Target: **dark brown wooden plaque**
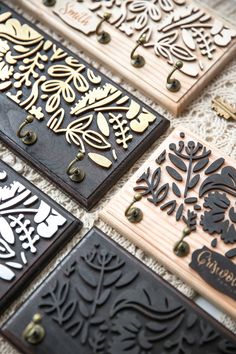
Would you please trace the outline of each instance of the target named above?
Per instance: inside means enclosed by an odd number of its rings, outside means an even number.
[[[158,137],[167,129],[170,122],[102,74],[57,42],[5,5],[0,4],[0,67],[1,71],[0,82],[0,88],[2,92],[0,96],[0,139],[45,175],[62,188],[86,208],[91,209],[111,187],[131,166]],[[39,136],[35,145],[25,145],[17,136],[17,132],[21,124],[29,113],[35,117],[34,122],[27,126],[24,131],[31,129]],[[79,183],[73,182],[66,172],[68,166],[75,158],[79,150],[85,154],[84,160],[74,164],[85,172],[85,179]]]
[[[49,261],[64,244],[82,227],[82,223],[65,210],[4,163],[0,160],[0,312],[6,309],[6,306],[17,296],[19,292],[32,278],[35,274],[41,270],[45,263]]]
[[[66,353],[75,354],[79,353],[88,354],[96,353],[109,354],[133,354],[137,353],[150,354],[170,354],[236,353],[236,337],[201,309],[111,240],[101,231],[94,227],[87,235],[71,252],[66,258],[4,326],[2,332],[18,349],[27,354],[62,354]],[[31,320],[35,313],[40,313],[43,317],[41,324],[45,330],[46,335],[40,344],[28,344],[22,337],[23,330]]]

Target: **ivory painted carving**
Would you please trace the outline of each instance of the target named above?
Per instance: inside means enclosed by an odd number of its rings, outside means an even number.
[[[67,220],[62,215],[43,200],[36,195],[28,188],[18,181],[14,181],[10,184],[7,184],[7,173],[1,170],[0,177],[0,281],[9,282],[13,282],[27,266],[29,259],[32,263],[32,258],[38,255],[38,249],[41,240],[51,240],[62,226],[66,224]]]
[[[181,71],[185,74],[195,78],[202,72],[206,71],[218,48],[227,47],[236,35],[236,32],[223,23],[223,21],[216,18],[190,1],[184,0],[128,0],[122,1],[118,0],[110,1],[100,0],[102,1],[89,0],[89,9],[101,16],[106,11],[110,11],[112,16],[109,22],[127,36],[136,38],[145,33],[147,40],[146,47],[154,51],[155,55],[164,59],[168,64],[173,65],[177,59],[185,62]]]

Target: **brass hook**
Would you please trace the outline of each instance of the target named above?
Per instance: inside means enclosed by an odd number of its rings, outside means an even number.
[[[142,195],[140,193],[136,193],[134,196],[133,200],[126,210],[125,213],[125,215],[130,222],[132,223],[136,223],[140,222],[143,218],[143,213],[141,209],[136,207],[133,207],[134,204],[142,199]]]
[[[32,123],[34,119],[34,116],[30,115],[28,116],[27,116],[23,123],[20,126],[17,132],[17,137],[19,137],[24,144],[29,145],[33,145],[37,140],[37,135],[35,132],[31,131],[22,132],[23,128],[27,125]]]
[[[56,1],[57,0],[43,0],[43,4],[46,6],[51,7],[55,5]]]
[[[188,243],[185,240],[184,242],[184,238],[190,234],[191,233],[191,229],[188,227],[187,227],[183,230],[181,239],[176,243],[173,250],[175,254],[179,257],[184,257],[188,255],[190,251],[190,247]]]
[[[108,32],[102,31],[100,33],[101,24],[102,26],[103,22],[108,22],[111,16],[111,13],[107,12],[106,11],[103,15],[103,17],[99,23],[98,24],[96,30],[97,40],[102,44],[106,44],[110,42],[111,38],[110,34]]]
[[[67,169],[67,173],[70,178],[73,182],[78,182],[76,183],[82,182],[85,177],[85,172],[77,167],[74,167],[75,163],[79,161],[83,160],[84,156],[84,153],[80,152],[79,152],[76,157],[69,165]]]
[[[27,325],[22,334],[23,337],[28,343],[33,344],[38,344],[44,339],[45,335],[45,330],[43,326],[39,323],[42,321],[42,317],[41,314],[37,313],[33,315],[33,317],[31,322]]]
[[[136,51],[138,47],[145,44],[146,42],[146,35],[144,34],[142,35],[141,35],[137,41],[137,43],[135,47],[132,51],[130,56],[131,60],[131,63],[134,67],[139,68],[143,67],[145,65],[145,61],[144,57],[138,54],[135,54]]]
[[[181,85],[180,81],[175,78],[171,78],[171,77],[174,73],[176,70],[180,70],[183,66],[183,62],[181,61],[177,61],[175,64],[173,69],[169,75],[168,74],[167,80],[166,87],[169,91],[174,92],[178,92],[180,90],[181,86]]]

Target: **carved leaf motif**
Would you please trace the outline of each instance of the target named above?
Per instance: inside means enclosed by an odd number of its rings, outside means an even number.
[[[89,312],[88,308],[84,302],[83,301],[79,301],[79,308],[80,312],[85,318],[89,318]]]
[[[116,288],[120,288],[126,286],[135,280],[138,276],[139,272],[137,271],[129,271],[131,272],[126,272],[122,277],[116,284]]]
[[[98,305],[101,306],[108,300],[111,294],[111,289],[107,289],[103,291],[103,292],[98,299],[97,302]]]
[[[188,185],[188,189],[191,189],[195,187],[199,181],[200,177],[200,175],[198,174],[194,176],[191,180]]]
[[[177,156],[173,154],[169,153],[169,156],[170,160],[176,167],[185,172],[187,171],[187,167],[185,163]]]
[[[71,109],[71,114],[74,115],[72,114],[78,115],[86,111],[94,110],[94,109],[110,104],[120,97],[122,93],[121,91],[117,90],[117,88],[110,84],[105,84],[103,87],[91,90],[82,98],[81,98],[75,106],[75,107]]]
[[[207,157],[197,162],[193,168],[193,172],[195,173],[200,171],[204,169],[209,162],[209,158]]]
[[[76,289],[77,291],[84,301],[91,303],[93,302],[93,297],[92,295],[85,286],[80,286],[76,287]]]
[[[173,168],[169,166],[167,166],[166,169],[169,175],[176,180],[181,182],[183,179],[181,175],[180,175],[178,171],[177,171]]]
[[[3,239],[10,244],[14,244],[15,240],[14,234],[11,227],[10,226],[6,220],[2,217],[0,217],[0,234]]]
[[[194,50],[195,50],[196,46],[195,42],[192,36],[191,32],[185,29],[182,29],[182,37],[184,42],[189,49]]]
[[[1,37],[9,38],[13,43],[19,44],[22,42],[25,44],[26,41],[29,45],[35,44],[41,40],[42,39],[42,35],[41,35],[35,30],[31,27],[26,24],[21,25],[21,23],[16,19],[8,19],[5,24],[0,24],[0,33]]]
[[[10,281],[14,279],[15,275],[15,274],[11,269],[6,266],[2,264],[0,264],[0,279],[7,281]]]
[[[78,269],[79,274],[80,276],[86,284],[93,288],[96,288],[97,284],[96,278],[94,277],[92,273],[88,271],[82,266],[81,265]]]
[[[110,131],[109,126],[105,117],[100,111],[97,116],[97,123],[98,127],[102,134],[106,136],[107,137],[109,137]]]
[[[216,160],[205,170],[205,173],[206,175],[211,174],[215,172],[224,164],[225,160],[224,158],[220,158]]]
[[[116,270],[118,271],[112,272],[112,273],[107,275],[104,281],[103,285],[106,287],[106,286],[110,286],[112,285],[121,277],[122,273],[120,270]]]
[[[83,131],[82,135],[84,140],[85,141],[90,145],[95,148],[100,149],[108,149],[112,146],[111,145],[108,141],[106,141],[104,137],[95,131],[89,130],[85,130],[87,131]]]

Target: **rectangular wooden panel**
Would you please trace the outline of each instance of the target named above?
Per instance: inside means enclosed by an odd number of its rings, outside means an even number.
[[[180,114],[192,100],[198,96],[202,90],[224,67],[227,62],[234,57],[236,52],[235,37],[235,27],[217,14],[212,10],[192,1],[186,0],[174,0],[155,2],[134,0],[130,1],[95,1],[91,0],[79,2],[75,0],[57,0],[55,7],[47,7],[37,0],[17,0],[16,2],[40,20],[58,32],[80,48],[86,51],[92,56],[99,60],[154,100],[176,115]],[[147,34],[147,43],[136,52],[144,57],[146,64],[141,68],[136,68],[131,65],[130,56],[132,50],[135,46],[137,41],[142,34]],[[180,73],[175,73],[175,77],[181,81],[181,89],[177,92],[170,92],[166,87],[166,80],[174,65],[180,59],[184,64]],[[95,33],[96,25],[101,19],[105,11],[111,14],[110,22],[102,24],[102,29],[110,33],[111,41],[105,45],[98,42]]]
[[[171,134],[131,178],[122,189],[110,202],[101,213],[101,218],[133,242],[156,258],[172,272],[177,275],[193,287],[200,294],[232,316],[236,319],[236,309],[235,305],[236,295],[236,220],[235,216],[236,186],[236,162],[228,157],[223,157],[221,152],[213,148],[192,133],[177,127]],[[142,221],[135,223],[129,222],[137,220],[137,216],[128,211],[129,220],[125,215],[125,210],[131,202],[135,192],[140,192],[143,196],[141,200],[134,205],[141,209],[143,214]],[[182,239],[183,233],[187,226],[192,232]],[[180,244],[181,239],[188,244]],[[190,249],[188,254],[188,245]]]
[[[0,139],[78,201],[87,209],[91,209],[111,187],[129,168],[154,141],[167,129],[169,122],[163,117],[82,60],[17,14],[5,5],[0,4],[0,49],[1,53],[0,102]],[[32,145],[27,145],[17,135],[20,125],[25,121],[27,114],[35,117],[33,123],[27,124],[20,132],[21,136],[30,130],[37,134],[37,141]],[[67,172],[68,166],[76,157],[79,151],[85,155],[83,161],[76,161],[71,168],[71,172],[77,167],[84,172],[84,179],[79,183],[71,179]]]
[[[32,279],[42,268],[56,253],[67,242],[81,229],[82,223],[65,210],[21,176],[17,174],[14,170],[0,160],[0,311],[5,310],[7,305],[18,295],[20,290],[26,286]]]
[[[2,334],[21,351],[28,354],[62,354],[66,353],[75,354],[80,353],[87,354],[98,353],[121,354],[146,353],[153,354],[159,353],[174,354],[188,353],[195,354],[208,353],[221,354],[234,353],[236,349],[236,341],[235,336],[183,295],[108,238],[105,234],[95,227],[87,235],[71,252],[24,304],[2,328]],[[43,319],[40,325],[44,328],[45,334],[40,343],[30,344],[22,336],[23,331],[30,322],[35,313],[39,313]]]

